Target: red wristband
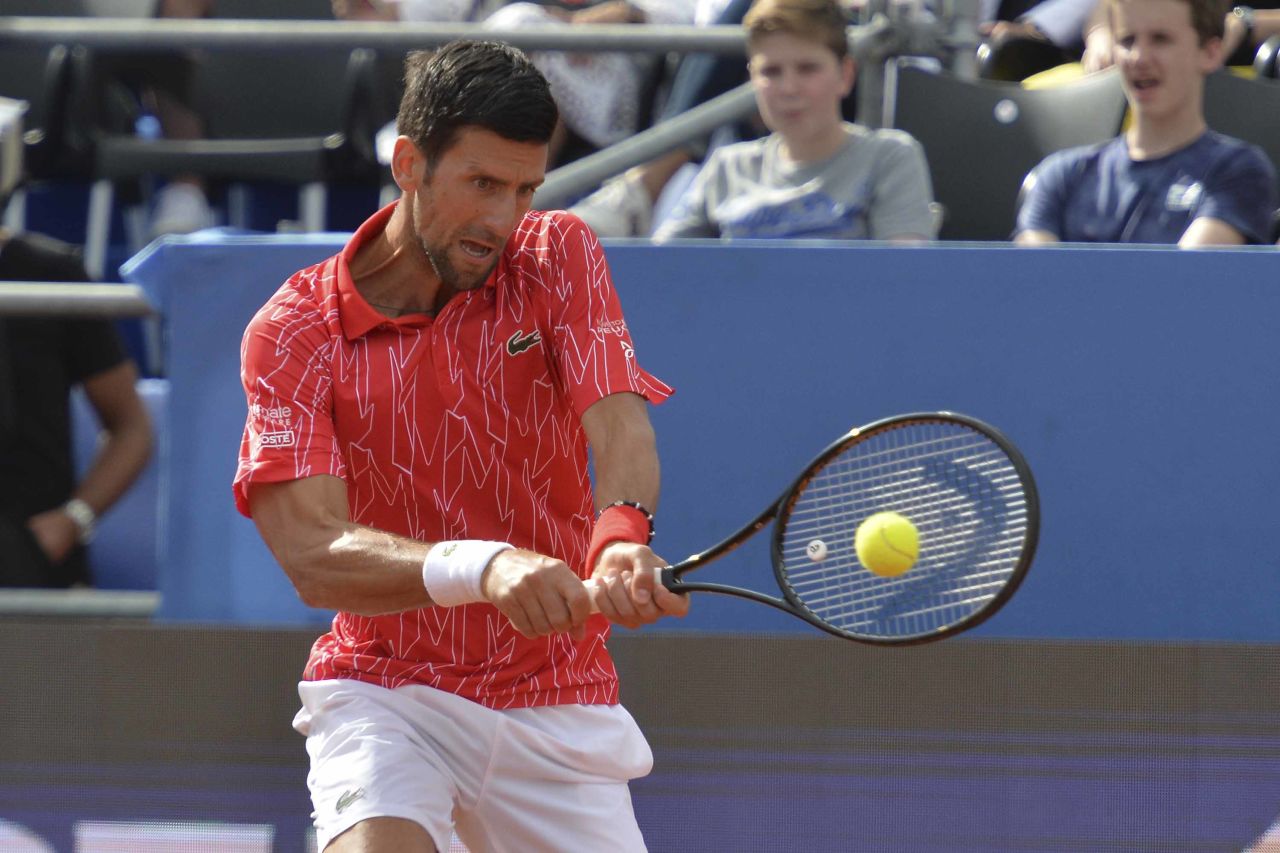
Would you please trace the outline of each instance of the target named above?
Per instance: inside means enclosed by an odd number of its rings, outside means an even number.
[[[651,516],[641,508],[616,503],[604,509],[594,526],[586,560],[586,573],[589,577],[594,571],[599,555],[608,544],[617,541],[635,542],[641,544],[648,544],[651,537],[652,525]]]

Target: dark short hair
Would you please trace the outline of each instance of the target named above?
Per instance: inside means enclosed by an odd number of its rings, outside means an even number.
[[[498,42],[454,41],[434,51],[415,51],[405,60],[405,89],[397,116],[397,132],[411,139],[423,153],[429,166],[433,168],[464,127],[481,127],[514,142],[549,143],[558,118],[558,111],[545,78],[522,51]]]

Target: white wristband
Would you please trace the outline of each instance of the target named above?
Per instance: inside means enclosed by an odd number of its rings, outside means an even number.
[[[499,553],[515,547],[507,543],[483,540],[456,540],[437,542],[429,551],[423,566],[423,584],[435,605],[448,607],[486,600],[481,590],[481,578],[490,561]]]

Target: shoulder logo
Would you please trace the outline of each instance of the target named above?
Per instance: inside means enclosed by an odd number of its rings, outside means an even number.
[[[530,333],[517,332],[512,335],[506,343],[507,353],[512,356],[516,356],[524,352],[537,345],[541,342],[540,332],[536,330]]]

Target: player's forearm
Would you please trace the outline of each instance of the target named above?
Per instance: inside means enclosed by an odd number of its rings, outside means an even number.
[[[248,493],[251,515],[264,540],[306,605],[370,615],[397,612],[429,605],[431,601],[423,583],[423,566],[430,544],[351,522],[347,504],[347,483],[338,477],[322,475],[300,480],[253,484]]]
[[[306,546],[275,554],[304,603],[310,606],[367,615],[392,613],[429,606],[433,603],[423,584],[423,566],[430,544],[354,524],[347,524],[341,529],[334,529]]]
[[[107,432],[107,438],[100,447],[89,470],[74,491],[74,496],[86,502],[99,514],[112,507],[136,479],[146,465],[152,451],[152,433],[145,412],[140,411],[140,417],[118,425]]]
[[[587,411],[583,421],[593,453],[595,478],[595,498],[598,509],[620,500],[635,501],[655,513],[660,489],[660,473],[655,434],[648,418],[646,400],[634,394],[616,394],[601,401]]]

